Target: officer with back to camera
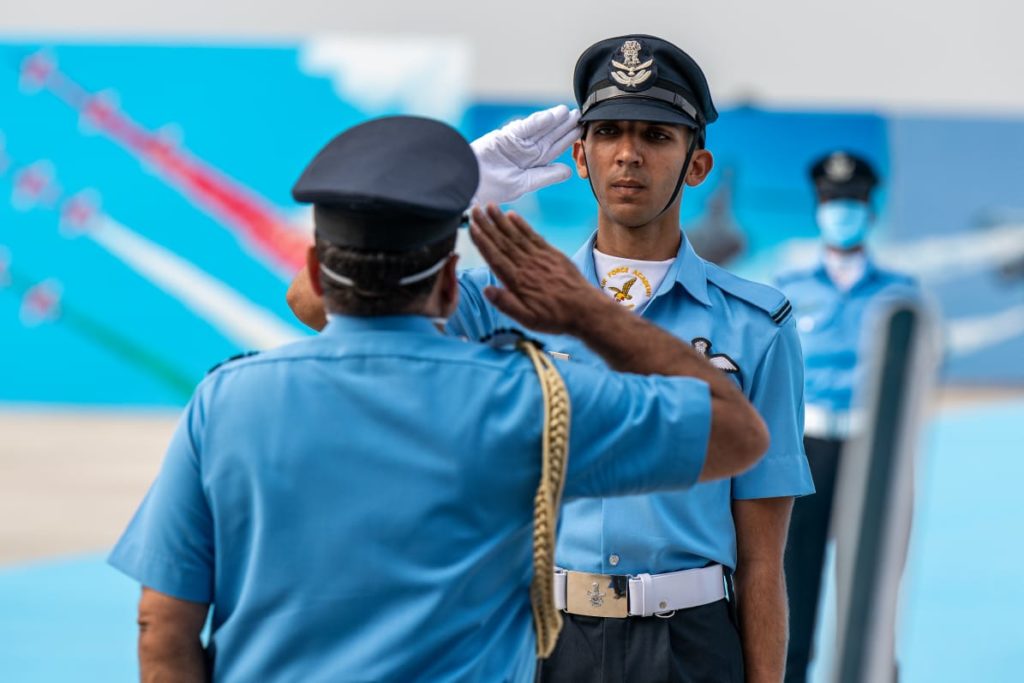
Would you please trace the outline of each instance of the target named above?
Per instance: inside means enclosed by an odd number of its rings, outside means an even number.
[[[819,263],[815,267],[779,276],[777,284],[791,300],[804,352],[806,417],[804,442],[817,494],[795,502],[785,558],[785,568],[790,607],[790,642],[787,656],[786,681],[805,681],[812,652],[826,543],[828,537],[840,455],[847,441],[861,430],[862,417],[856,406],[858,389],[863,381],[873,316],[889,301],[921,301],[921,293],[913,278],[877,267],[865,245],[874,216],[871,197],[879,183],[878,175],[867,159],[848,151],[836,150],[813,162],[809,173],[816,196],[816,219],[823,246]]]
[[[529,342],[503,349],[443,335],[434,322],[453,313],[460,298],[453,251],[459,221],[477,185],[477,164],[468,143],[444,123],[412,117],[390,117],[355,126],[332,141],[312,160],[293,190],[296,200],[314,203],[316,243],[309,253],[310,282],[323,297],[329,322],[321,334],[274,350],[225,363],[201,382],[183,415],[156,480],[109,561],[141,584],[139,652],[142,680],[244,681],[530,681],[534,676],[534,650],[545,656],[553,646],[561,622],[551,597],[551,557],[560,496],[570,499],[680,488],[735,474],[752,465],[768,446],[765,427],[741,392],[687,345],[617,307],[587,284],[572,264],[514,216],[476,211],[473,237],[503,283],[501,298],[523,324],[545,332],[575,334],[611,366],[641,374],[625,374],[548,360]],[[540,299],[523,275],[538,264],[561,285],[557,296]],[[212,614],[208,647],[199,640],[210,606]],[[532,561],[543,573],[530,586]],[[530,627],[532,594],[538,640]],[[642,458],[621,456],[651,448]]]
[[[600,41],[586,50],[577,62],[573,82],[584,134],[572,147],[577,172],[589,181],[597,201],[598,229],[572,259],[587,281],[621,309],[664,328],[699,351],[750,400],[768,426],[772,443],[766,457],[751,471],[728,480],[701,484],[685,492],[574,501],[566,506],[557,555],[556,597],[569,615],[558,646],[539,671],[544,681],[779,681],[784,673],[787,625],[783,554],[793,498],[813,491],[802,443],[803,374],[799,342],[786,298],[777,290],[739,278],[699,258],[679,228],[679,213],[686,187],[701,184],[712,169],[713,157],[705,147],[707,125],[717,118],[705,76],[694,60],[675,45],[653,36],[629,35]],[[512,180],[528,176],[537,142],[557,138],[556,132],[520,134],[530,118],[489,134],[474,143],[488,187],[518,187]],[[496,274],[483,268],[462,273],[460,304],[447,329],[454,334],[479,339],[513,323],[500,291],[486,289],[497,282]],[[605,366],[604,360],[584,344],[564,336],[543,336],[548,348],[577,365]],[[537,267],[522,286],[535,287],[546,309],[560,305],[561,285]],[[316,327],[318,321],[304,313],[301,278],[294,283],[289,298],[298,316]],[[657,447],[653,442],[623,457],[648,457]],[[641,343],[624,328],[619,335],[624,344]],[[639,346],[632,356],[644,360]]]

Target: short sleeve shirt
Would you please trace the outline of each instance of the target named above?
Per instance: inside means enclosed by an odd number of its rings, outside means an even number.
[[[793,314],[803,347],[805,367],[805,400],[808,405],[836,413],[845,413],[855,407],[857,388],[862,384],[864,372],[865,344],[872,333],[872,319],[888,302],[921,300],[921,292],[916,282],[908,276],[881,269],[869,259],[864,274],[852,287],[845,291],[835,285],[822,266],[781,276],[776,282],[792,303]]]
[[[575,501],[566,506],[560,531],[557,562],[567,569],[614,574],[659,573],[706,566],[711,562],[736,567],[736,538],[732,510],[732,500],[806,495],[814,491],[803,446],[803,376],[800,344],[785,296],[773,288],[741,279],[699,258],[683,235],[677,258],[641,315],[700,349],[739,386],[765,420],[772,440],[768,453],[751,470],[731,479],[700,483],[687,491]],[[503,327],[517,327],[517,323],[493,308],[483,296],[483,287],[499,284],[486,268],[462,273],[460,306],[448,326],[451,333],[477,339]],[[604,362],[577,340],[566,336],[541,336],[549,349],[569,356],[569,362],[604,368]],[[572,258],[588,280],[599,287],[592,254],[596,234]],[[651,457],[660,446],[653,440],[632,451],[621,451],[620,456],[632,459]],[[614,405],[615,395],[603,395],[601,399]]]
[[[425,317],[363,318],[333,317],[323,333],[279,349],[222,365],[200,383],[176,430],[159,475],[109,559],[114,566],[150,588],[181,599],[213,605],[211,643],[216,681],[527,681],[533,679],[535,647],[529,602],[533,497],[539,480],[543,410],[539,383],[531,362],[520,352],[464,342],[439,333]],[[703,466],[710,426],[710,398],[707,384],[690,378],[637,377],[560,362],[572,405],[570,442],[579,446],[570,457],[564,495],[569,499],[685,487],[695,483]],[[617,457],[652,443],[662,444],[657,457],[640,460]]]

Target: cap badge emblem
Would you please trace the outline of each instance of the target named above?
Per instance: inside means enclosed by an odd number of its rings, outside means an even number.
[[[612,59],[611,64],[613,68],[610,73],[612,77],[619,85],[630,88],[634,88],[646,82],[652,75],[651,68],[654,62],[653,58],[640,62],[640,55],[642,44],[636,40],[627,40],[620,49],[623,59],[622,63]]]
[[[844,153],[834,153],[828,159],[825,164],[824,171],[829,181],[836,183],[843,183],[848,181],[852,178],[855,169],[855,165],[852,159]]]

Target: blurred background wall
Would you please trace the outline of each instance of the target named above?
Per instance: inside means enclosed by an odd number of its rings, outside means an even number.
[[[7,3],[0,12],[0,680],[129,680],[133,674],[133,585],[103,567],[103,552],[116,538],[154,475],[179,408],[210,366],[239,351],[272,346],[305,333],[292,319],[282,297],[310,228],[309,213],[291,202],[289,188],[308,158],[334,133],[370,116],[404,112],[443,117],[472,138],[539,107],[571,102],[571,71],[577,55],[596,39],[637,31],[659,34],[688,50],[704,68],[723,117],[708,132],[717,167],[703,187],[686,190],[683,225],[703,255],[760,281],[814,260],[818,252],[807,164],[835,146],[855,150],[876,162],[887,185],[875,203],[880,219],[872,247],[880,260],[919,277],[944,318],[945,361],[922,456],[901,650],[907,680],[1001,680],[1024,663],[1024,644],[1012,636],[1011,614],[1024,607],[1019,570],[1024,551],[1011,539],[1024,517],[1013,484],[1024,472],[1024,181],[1024,44],[1017,39],[1024,10],[1009,2],[810,2],[479,3],[462,1],[348,3],[302,0],[287,3],[98,1]],[[516,207],[559,247],[572,252],[596,225],[587,183],[576,178],[517,202]]]
[[[586,46],[600,38],[632,32],[658,33],[698,55],[720,101],[733,103],[753,98],[770,105],[841,105],[861,109],[882,106],[931,111],[953,109],[975,113],[1020,113],[1024,108],[1024,90],[1016,86],[1024,50],[1018,38],[1024,9],[1009,0],[980,0],[969,5],[919,0],[865,0],[847,3],[788,0],[764,3],[738,1],[642,0],[629,3],[525,0],[513,3],[483,3],[470,0],[438,0],[428,3],[388,0],[366,3],[296,0],[287,3],[185,0],[166,2],[40,0],[30,3],[5,2],[1,27],[7,34],[113,41],[148,39],[200,42],[290,41],[325,32],[342,32],[365,36],[389,35],[453,37],[466,42],[474,55],[470,84],[473,95],[486,98],[566,98],[569,84],[567,69]]]

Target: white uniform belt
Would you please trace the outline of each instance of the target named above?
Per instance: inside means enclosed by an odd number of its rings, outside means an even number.
[[[860,430],[863,422],[862,415],[856,411],[834,411],[820,406],[805,405],[805,435],[816,438],[844,440]]]
[[[557,569],[554,574],[554,591],[556,607],[570,613],[617,618],[632,616],[650,616],[705,605],[725,598],[724,573],[721,564],[707,567],[660,574],[616,575],[593,574]]]

